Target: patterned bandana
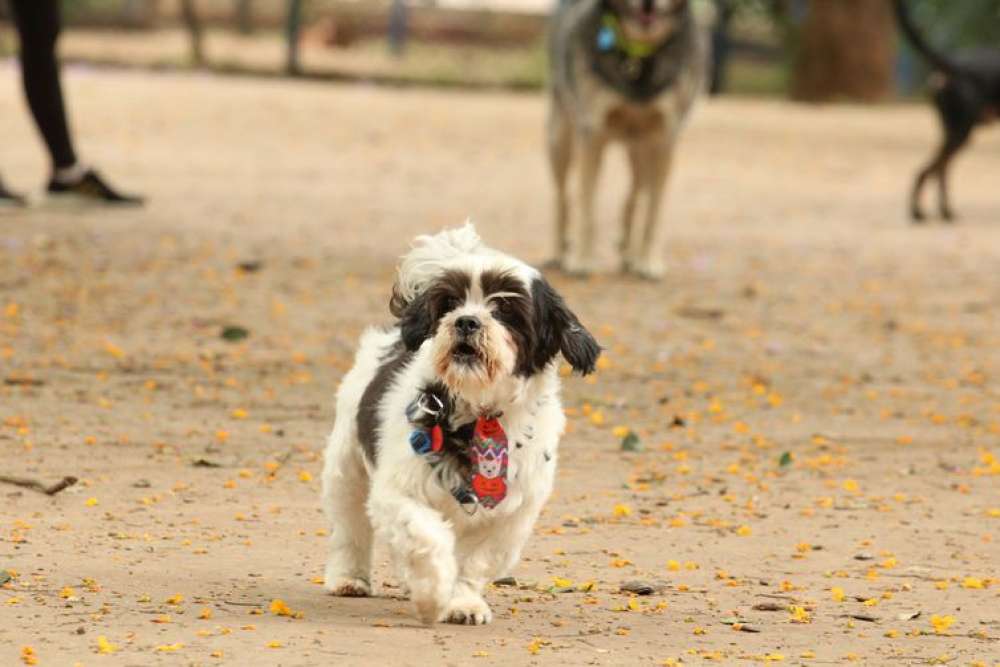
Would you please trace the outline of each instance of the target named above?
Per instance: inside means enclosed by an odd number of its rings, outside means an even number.
[[[492,509],[504,499],[507,493],[508,441],[505,431],[497,418],[488,418],[481,416],[476,421],[470,446],[470,450],[474,471],[470,484],[473,492],[478,498],[481,505],[488,509]]]
[[[479,416],[475,422],[447,431],[450,402],[426,389],[406,408],[406,416],[414,427],[409,436],[411,447],[416,454],[423,457],[433,467],[438,465],[446,454],[457,455],[468,460],[469,473],[464,484],[450,491],[461,505],[481,506],[487,509],[494,509],[507,496],[508,438],[497,416]]]

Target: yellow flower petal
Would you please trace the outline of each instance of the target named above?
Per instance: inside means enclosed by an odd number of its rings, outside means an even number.
[[[935,633],[942,634],[952,625],[953,625],[956,619],[952,616],[948,615],[943,616],[937,615],[931,615],[930,622],[934,629]]]
[[[182,643],[174,643],[176,644],[164,645],[156,646],[155,651],[160,652],[174,652],[179,650],[183,648],[184,644]]]
[[[108,639],[102,635],[97,637],[97,646],[99,654],[110,654],[114,653],[118,650],[118,646],[108,641]]]

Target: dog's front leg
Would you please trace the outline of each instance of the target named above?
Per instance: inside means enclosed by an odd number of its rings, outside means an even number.
[[[482,625],[492,621],[492,613],[482,594],[485,587],[498,577],[507,575],[519,559],[523,547],[530,535],[541,507],[498,521],[459,538],[456,549],[459,566],[458,576],[452,597],[438,619],[444,622],[473,625]]]
[[[439,513],[421,502],[400,492],[392,482],[380,482],[377,478],[371,490],[368,511],[375,529],[388,546],[395,561],[403,575],[420,620],[427,624],[434,623],[451,597],[457,573],[454,551],[455,540],[452,528]]]
[[[650,138],[647,149],[646,172],[648,199],[642,236],[638,237],[640,245],[633,243],[634,255],[638,259],[633,265],[633,270],[642,277],[653,280],[661,279],[665,271],[663,232],[663,224],[660,213],[664,195],[670,175],[672,160],[672,148],[671,141],[664,133],[654,138]]]
[[[572,274],[586,275],[594,269],[594,250],[596,227],[595,213],[594,209],[597,183],[606,140],[603,133],[591,125],[581,127],[577,134],[577,152],[580,158],[579,180],[579,215],[571,217],[568,249],[563,262],[563,269]]]

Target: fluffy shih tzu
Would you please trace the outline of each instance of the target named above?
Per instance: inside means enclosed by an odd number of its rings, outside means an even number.
[[[323,504],[333,529],[324,586],[335,596],[370,595],[373,538],[384,541],[422,622],[486,624],[493,616],[482,595],[485,585],[512,569],[553,486],[558,444],[565,425],[557,361],[560,353],[577,372],[590,374],[600,353],[599,345],[535,268],[483,245],[472,225],[417,238],[401,263],[388,307],[398,322],[389,329],[370,328],[362,335],[354,366],[344,377],[338,393],[336,421],[325,452]]]

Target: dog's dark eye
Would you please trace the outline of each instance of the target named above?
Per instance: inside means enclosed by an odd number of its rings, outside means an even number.
[[[460,305],[459,300],[457,297],[452,296],[447,298],[444,303],[444,308],[445,312],[449,312],[455,309]]]
[[[510,300],[506,299],[499,299],[495,301],[496,305],[496,310],[501,314],[507,315],[513,312],[514,307]]]

